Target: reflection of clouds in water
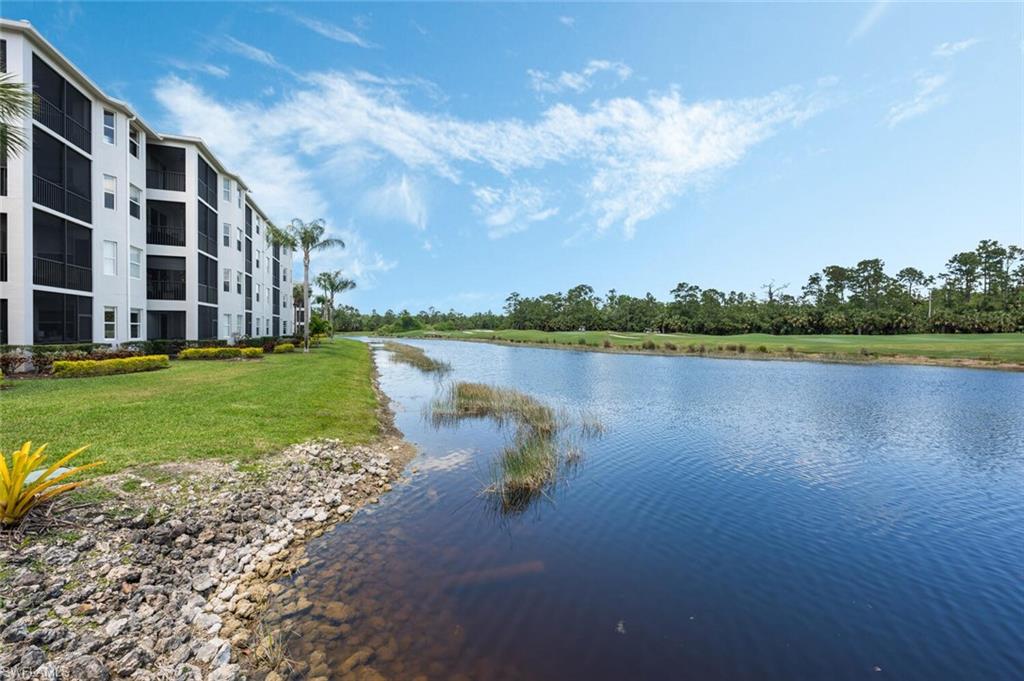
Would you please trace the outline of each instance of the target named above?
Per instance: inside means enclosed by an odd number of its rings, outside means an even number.
[[[444,456],[426,458],[419,462],[416,467],[420,471],[452,471],[463,467],[468,464],[474,454],[471,450],[455,450]]]

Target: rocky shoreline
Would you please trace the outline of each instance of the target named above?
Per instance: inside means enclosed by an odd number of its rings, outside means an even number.
[[[129,471],[95,481],[96,488],[107,491],[102,501],[77,505],[62,499],[20,535],[0,534],[0,679],[95,681],[120,678],[184,681],[234,681],[245,679],[280,681],[288,675],[274,670],[273,636],[261,630],[261,617],[267,599],[282,588],[274,581],[304,565],[304,542],[349,519],[365,503],[376,503],[395,481],[414,452],[412,446],[392,435],[370,445],[347,446],[331,439],[297,444],[255,466],[206,461],[162,466],[164,483],[141,478]]]

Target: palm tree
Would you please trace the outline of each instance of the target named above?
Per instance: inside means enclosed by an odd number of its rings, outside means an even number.
[[[272,242],[293,250],[301,250],[303,254],[303,295],[304,317],[303,331],[304,343],[304,352],[309,352],[309,331],[311,318],[310,301],[309,270],[311,253],[315,251],[324,250],[331,247],[346,247],[341,239],[330,237],[325,237],[326,227],[325,221],[321,217],[308,223],[296,218],[283,230],[272,224],[268,224],[268,229]]]
[[[334,300],[336,295],[356,287],[355,282],[344,277],[341,270],[322,272],[316,277],[316,283],[323,290],[324,308],[324,317],[330,324],[331,335],[333,338],[334,327],[333,320]]]
[[[33,110],[33,96],[23,83],[13,80],[13,74],[0,74],[0,159],[20,154],[27,147],[27,139],[23,126],[24,118],[31,115]]]

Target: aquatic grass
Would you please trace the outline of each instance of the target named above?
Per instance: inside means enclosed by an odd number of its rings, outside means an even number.
[[[444,374],[451,371],[451,366],[447,363],[429,357],[423,349],[410,345],[389,341],[384,343],[384,349],[391,353],[395,360],[412,366],[426,373],[433,373]]]
[[[501,427],[512,425],[516,428],[510,444],[501,451],[491,468],[491,482],[483,488],[483,493],[493,499],[499,512],[508,515],[522,512],[556,485],[562,472],[575,468],[582,459],[582,450],[575,441],[560,436],[570,423],[564,414],[526,394],[510,389],[480,383],[458,382],[449,387],[445,394],[430,405],[430,418],[435,426],[451,425],[468,418],[490,418]],[[595,438],[603,432],[603,425],[594,417],[580,415],[579,437]]]

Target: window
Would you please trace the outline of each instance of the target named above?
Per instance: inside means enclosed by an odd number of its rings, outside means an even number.
[[[227,338],[231,336],[231,314],[224,314],[224,332]]]
[[[258,269],[260,267],[261,255],[261,251],[258,249],[256,249],[256,253],[255,264]]]
[[[262,220],[258,217],[257,218],[255,225],[256,233],[260,234]]]
[[[287,274],[286,270],[282,270],[282,280],[285,282],[287,282]]]
[[[256,302],[260,302],[261,285],[260,283],[256,283],[255,296]]]
[[[282,321],[282,334],[286,336],[288,335],[288,322],[286,321]]]
[[[103,271],[104,275],[117,276],[117,242],[113,241],[103,241]]]
[[[115,209],[116,189],[117,182],[115,177],[108,175],[103,175],[104,208]]]
[[[104,340],[114,340],[116,337],[116,307],[105,306],[104,309]]]
[[[141,309],[130,309],[130,339],[137,339],[141,338]]]
[[[243,315],[239,314],[236,317],[236,333],[242,336],[243,330]]]
[[[110,111],[104,110],[103,115],[103,133],[105,143],[113,145],[115,142],[115,114]]]
[[[142,191],[134,185],[130,185],[130,213],[132,217],[141,218],[141,211]]]
[[[223,268],[223,292],[230,292],[230,286],[231,272],[230,268]],[[228,324],[227,329],[230,330],[230,324]]]
[[[129,131],[129,151],[132,156],[139,159],[139,144],[140,138],[138,130],[132,127]]]
[[[230,246],[231,238],[231,227],[229,223],[223,223],[223,246],[228,247]]]
[[[237,271],[236,274],[236,288],[238,294],[242,294],[242,271]]]
[[[229,178],[224,178],[223,185],[223,198],[226,202],[231,200],[232,186],[232,182]]]
[[[33,308],[34,342],[38,344],[77,342],[88,342],[92,340],[92,297],[59,294],[35,290],[33,294]]]
[[[237,195],[237,204],[240,210],[243,206],[243,192],[241,188],[242,187],[239,187]]]
[[[242,245],[243,231],[241,227],[237,228],[237,236],[236,247],[239,252],[243,251],[242,250]]]
[[[142,249],[135,247],[130,247],[130,277],[136,279],[141,279],[142,259],[143,253]]]
[[[260,332],[261,320],[259,317],[256,317],[255,322],[255,327],[254,332],[256,336],[260,336]]]

